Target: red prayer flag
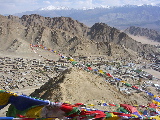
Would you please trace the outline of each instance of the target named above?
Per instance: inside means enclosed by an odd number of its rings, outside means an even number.
[[[90,67],[87,68],[90,70],[92,70],[92,68]]]
[[[108,105],[112,106],[116,106],[117,105],[111,104]]]

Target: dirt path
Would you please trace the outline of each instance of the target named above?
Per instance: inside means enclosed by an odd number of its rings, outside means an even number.
[[[143,44],[157,45],[160,46],[160,42],[157,42],[153,40],[151,40],[144,36],[135,36],[130,34],[126,34],[130,36],[128,37],[130,37],[137,41],[142,43]]]

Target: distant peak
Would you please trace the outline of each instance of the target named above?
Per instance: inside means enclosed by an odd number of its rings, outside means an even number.
[[[52,5],[49,5],[51,6],[41,8],[39,9],[40,11],[47,10],[69,10],[74,9],[76,8],[72,8],[61,6],[56,7]],[[98,7],[88,7],[78,8],[75,10],[86,10],[100,8],[109,8],[111,7],[107,6],[102,5]]]
[[[38,9],[41,11],[44,10],[69,10],[70,8],[62,6],[60,6],[56,7],[52,5],[50,5],[50,6]]]
[[[120,6],[123,7],[142,7],[140,6],[146,7],[155,6],[159,6],[159,4],[149,3],[151,4],[145,4],[133,5],[128,4]]]
[[[141,7],[146,6],[144,7],[148,6],[146,7],[154,6],[158,6],[159,8],[160,4],[156,4],[150,3],[151,4],[146,4],[132,5],[128,4],[120,6],[111,6],[113,7],[109,6],[102,5],[95,7],[89,7],[77,8],[73,8],[62,6],[57,6],[57,7],[52,5],[45,7],[39,9],[39,11],[43,11],[58,10],[73,10],[71,9],[76,10],[86,10],[95,9],[108,8],[106,9],[112,8],[127,7],[139,7],[143,6]]]

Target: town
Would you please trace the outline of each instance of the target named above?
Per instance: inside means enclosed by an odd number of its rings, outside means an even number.
[[[75,63],[71,62],[64,58],[59,58],[59,60],[58,61],[54,61],[46,59],[40,61],[36,59],[17,58],[3,57],[0,58],[0,73],[1,89],[8,90],[19,89],[27,87],[36,86],[40,86],[47,82],[50,79],[57,76],[57,75],[63,71],[72,67],[76,67],[83,70],[97,74],[103,77],[104,77],[104,81],[108,82],[112,85],[116,86],[117,89],[125,94],[130,94],[134,92],[139,92],[143,90],[145,90],[149,87],[153,87],[155,89],[156,93],[160,93],[160,89],[159,82],[160,78],[156,78],[156,77],[146,72],[142,69],[151,69],[151,67],[155,67],[151,64],[151,65],[131,63],[125,61],[125,62],[110,61],[106,60],[103,56],[89,56],[91,57],[83,56],[73,56],[77,62]],[[138,86],[139,89],[133,89],[129,87],[134,86],[136,86],[134,85]]]

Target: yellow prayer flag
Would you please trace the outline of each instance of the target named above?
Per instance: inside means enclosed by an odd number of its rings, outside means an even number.
[[[160,106],[160,102],[153,100],[152,101],[153,103],[159,106]]]
[[[105,120],[119,120],[121,118],[117,115],[112,114],[114,113],[110,113],[112,117],[108,118],[105,118]]]
[[[45,106],[36,106],[38,107],[34,107],[28,110],[25,114],[25,116],[30,117],[28,118],[33,118],[38,117],[36,118],[41,117],[40,115],[43,107]]]
[[[89,106],[96,106],[93,104],[86,104]]]
[[[140,106],[135,104],[132,106],[136,107]]]
[[[99,70],[99,72],[103,74],[103,70]]]
[[[0,107],[2,105],[6,105],[8,103],[10,96],[16,96],[16,94],[12,94],[5,92],[1,93],[0,94]]]
[[[71,58],[71,59],[68,60],[73,61],[75,60]]]
[[[136,114],[131,114],[132,117],[137,118],[140,116],[134,115]]]
[[[119,81],[125,83],[127,82],[124,81]]]
[[[160,115],[155,116],[151,117],[151,119],[159,120],[160,119]]]
[[[63,102],[65,103],[72,104],[68,101]]]

